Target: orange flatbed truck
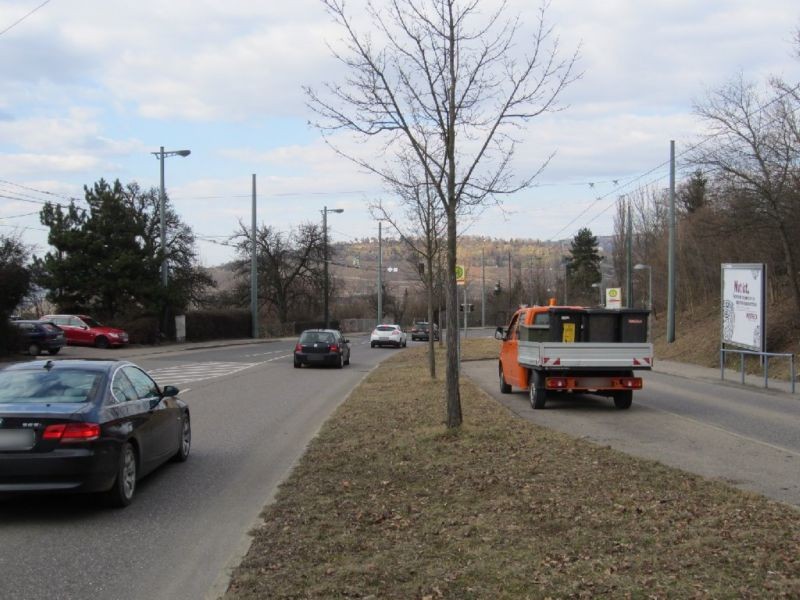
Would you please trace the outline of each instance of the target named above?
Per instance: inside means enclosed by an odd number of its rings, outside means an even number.
[[[516,311],[506,328],[498,327],[494,337],[503,341],[498,366],[500,389],[501,393],[510,393],[513,387],[528,390],[531,406],[535,409],[544,409],[547,399],[575,392],[597,394],[612,398],[617,409],[628,409],[631,405],[634,391],[642,388],[642,379],[633,373],[653,368],[653,345],[647,342],[647,323],[650,311],[635,309],[613,309],[550,305],[523,307]]]

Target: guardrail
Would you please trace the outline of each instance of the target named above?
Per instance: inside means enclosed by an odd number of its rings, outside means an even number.
[[[720,363],[721,379],[725,380],[725,357],[726,353],[740,354],[741,383],[745,385],[745,373],[744,360],[746,355],[754,356],[758,356],[762,358],[761,362],[763,367],[764,388],[768,388],[769,358],[773,357],[784,358],[789,358],[790,364],[791,394],[795,394],[795,382],[796,376],[794,354],[790,353],[778,353],[760,352],[744,350],[724,348],[720,348]]]

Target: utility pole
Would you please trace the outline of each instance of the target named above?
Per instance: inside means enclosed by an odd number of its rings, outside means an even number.
[[[329,292],[328,269],[328,250],[327,227],[327,216],[328,212],[336,213],[340,213],[344,212],[344,209],[329,209],[325,206],[322,211],[323,215],[323,255],[324,287],[324,325],[325,329],[329,329]]]
[[[486,295],[485,272],[485,258],[484,249],[482,246],[481,259],[482,279],[481,312],[481,327],[485,329],[485,315]]]
[[[629,198],[627,201],[627,215],[626,219],[627,223],[626,244],[626,271],[627,275],[626,298],[626,306],[630,309],[633,305],[633,299],[632,256],[632,230],[631,207],[631,202]]]
[[[670,142],[670,195],[669,218],[668,266],[668,287],[667,310],[667,342],[671,343],[675,341],[675,310],[676,294],[675,279],[676,225],[675,202],[675,143],[672,139]]]
[[[251,306],[252,336],[254,339],[259,337],[258,308],[257,279],[257,227],[256,223],[257,219],[256,215],[257,211],[256,180],[256,174],[252,174],[252,197],[251,258]]]
[[[382,221],[379,220],[379,234],[378,239],[379,243],[378,264],[377,293],[378,293],[377,302],[377,324],[379,325],[382,321],[382,273],[383,269],[382,262]]]

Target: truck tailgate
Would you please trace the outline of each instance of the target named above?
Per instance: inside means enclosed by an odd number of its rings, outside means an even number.
[[[652,369],[653,348],[651,343],[604,343],[588,342],[584,343],[536,342],[520,341],[518,348],[518,361],[521,366],[541,368],[580,368],[595,369],[602,368],[625,369]]]

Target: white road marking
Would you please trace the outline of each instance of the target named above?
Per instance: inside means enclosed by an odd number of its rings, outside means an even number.
[[[174,385],[221,377],[241,371],[264,363],[212,362],[204,362],[200,363],[191,363],[168,367],[157,368],[149,371],[149,373],[159,385]]]

